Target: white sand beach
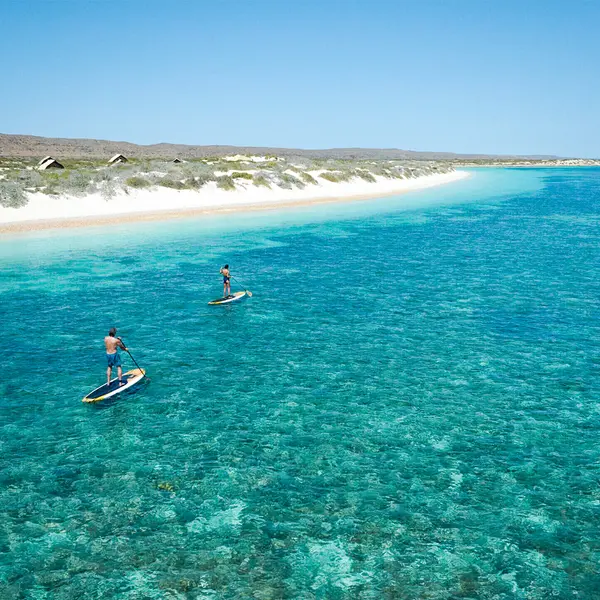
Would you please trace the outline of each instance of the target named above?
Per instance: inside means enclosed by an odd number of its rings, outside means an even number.
[[[371,183],[358,178],[347,182],[336,183],[320,179],[318,185],[308,185],[302,189],[290,189],[258,187],[248,181],[236,180],[236,190],[228,191],[217,188],[214,182],[208,183],[200,191],[161,188],[121,191],[108,200],[99,193],[82,197],[68,196],[51,196],[40,193],[28,193],[28,205],[18,208],[0,207],[0,232],[81,226],[95,224],[110,223],[113,216],[119,215],[119,221],[155,220],[175,218],[201,214],[247,210],[261,210],[306,205],[317,203],[353,200],[395,195],[454,182],[469,176],[466,171],[454,171],[447,173],[422,176],[412,179],[391,179],[378,176],[375,182]]]

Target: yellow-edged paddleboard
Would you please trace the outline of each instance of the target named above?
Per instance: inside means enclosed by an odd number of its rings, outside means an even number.
[[[110,384],[105,384],[97,388],[91,392],[82,399],[82,402],[87,403],[95,403],[107,399],[120,393],[132,387],[144,378],[145,374],[145,370],[137,368],[122,374],[122,385],[119,385],[119,381],[118,378],[112,379]]]
[[[239,300],[246,296],[246,291],[239,291],[241,292],[236,292],[232,295],[227,297],[220,298],[209,302],[208,305],[216,305],[225,304]]]

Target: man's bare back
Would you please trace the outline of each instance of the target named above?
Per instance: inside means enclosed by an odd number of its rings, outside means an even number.
[[[105,345],[107,354],[112,354],[116,353],[118,348],[126,350],[126,348],[119,338],[114,337],[110,336],[105,336],[104,341]]]
[[[116,366],[118,374],[119,385],[123,385],[122,378],[122,372],[121,359],[118,350],[119,348],[125,351],[128,351],[126,347],[120,339],[116,335],[117,331],[115,327],[111,327],[108,334],[104,339],[106,351],[107,365],[107,385],[110,385],[111,379],[112,368]]]

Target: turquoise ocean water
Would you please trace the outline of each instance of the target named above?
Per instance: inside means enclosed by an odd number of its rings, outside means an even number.
[[[0,242],[0,314],[4,336],[0,356],[0,599],[156,598],[489,599],[600,598],[600,169],[510,170],[477,170],[469,180],[401,197],[273,212],[4,237]],[[81,396],[104,381],[103,336],[113,323],[153,380],[136,393],[92,407],[81,403]],[[227,261],[255,296],[227,307],[208,307],[207,301],[221,295],[220,266]]]

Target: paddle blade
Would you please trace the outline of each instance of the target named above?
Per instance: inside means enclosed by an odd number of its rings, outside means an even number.
[[[250,297],[254,296],[253,295],[251,291],[247,290],[246,291],[247,295]]]

